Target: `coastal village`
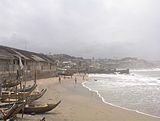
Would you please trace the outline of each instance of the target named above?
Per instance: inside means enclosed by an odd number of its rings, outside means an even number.
[[[75,57],[63,54],[47,55],[45,54],[32,52],[4,46],[0,46],[0,79],[1,83],[0,88],[1,88],[0,93],[0,98],[1,102],[0,107],[1,115],[0,119],[10,121],[18,119],[16,114],[21,113],[22,115],[27,114],[43,114],[57,107],[62,103],[60,99],[56,102],[51,104],[45,103],[44,107],[44,102],[41,104],[35,104],[36,100],[41,100],[40,98],[44,96],[47,91],[46,87],[40,91],[37,91],[36,88],[38,87],[37,80],[40,79],[45,79],[55,77],[57,77],[60,83],[62,78],[68,77],[72,78],[73,75],[78,74],[83,74],[85,75],[89,73],[109,73],[107,74],[114,73],[112,74],[121,73],[129,74],[129,69],[132,69],[140,67],[143,68],[147,67],[149,68],[157,66],[156,64],[150,63],[146,61],[135,58],[111,59],[85,59],[81,57]],[[45,115],[38,121],[45,121]],[[33,81],[32,85],[27,85],[28,81]],[[74,77],[75,83],[77,83],[77,79],[78,78]]]
[[[128,69],[126,68],[133,69],[139,69],[152,68],[159,67],[159,65],[146,61],[142,59],[134,58],[129,57],[120,59],[94,59],[94,57],[91,59],[85,59],[81,57],[76,57],[63,54],[47,55],[45,54],[32,52],[9,47],[1,46],[0,47],[0,70],[2,77],[8,74],[12,74],[10,75],[14,77],[16,76],[16,72],[19,67],[20,62],[19,61],[21,60],[23,65],[26,72],[26,74],[28,80],[36,69],[37,72],[37,76],[38,78],[45,77],[57,76],[58,73],[65,73],[69,72],[78,73],[80,72],[87,73],[103,71],[110,69]]]
[[[160,11],[160,0],[1,0],[0,3],[0,121],[160,121],[160,53],[160,42],[159,38],[160,15],[158,11]]]

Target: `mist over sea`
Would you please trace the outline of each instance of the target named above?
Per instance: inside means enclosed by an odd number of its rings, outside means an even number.
[[[116,74],[118,75],[112,74],[91,74],[88,76],[92,79],[82,84],[86,87],[93,91],[96,91],[102,97],[104,102],[112,104],[112,105],[122,107],[128,109],[134,110],[151,115],[160,117],[160,69],[151,69],[149,70],[130,70],[131,74],[127,75],[122,74],[124,75]],[[96,81],[93,80],[98,80]]]

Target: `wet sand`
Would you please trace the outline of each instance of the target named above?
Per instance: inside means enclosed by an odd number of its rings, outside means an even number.
[[[131,111],[129,111],[108,105],[103,103],[96,93],[90,91],[82,86],[81,83],[84,81],[82,76],[78,75],[74,75],[72,79],[62,79],[60,84],[58,78],[53,78],[43,79],[37,80],[38,86],[38,90],[40,90],[47,87],[47,91],[45,95],[40,99],[36,102],[52,103],[56,103],[60,100],[62,101],[60,105],[58,107],[51,111],[46,114],[40,115],[24,115],[24,119],[20,119],[18,120],[27,121],[39,121],[42,117],[46,117],[46,121],[159,121],[160,119],[151,117]],[[77,84],[75,84],[75,76],[77,79]],[[85,76],[85,80],[89,79]],[[26,82],[29,83],[33,83],[31,82]]]

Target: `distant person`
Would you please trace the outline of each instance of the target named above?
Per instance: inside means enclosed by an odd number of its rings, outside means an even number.
[[[85,80],[85,75],[83,75],[83,80]]]
[[[61,85],[61,77],[59,75],[59,82]]]
[[[77,78],[75,76],[75,84],[77,84]]]

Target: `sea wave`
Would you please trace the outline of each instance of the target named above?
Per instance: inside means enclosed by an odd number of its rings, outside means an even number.
[[[160,83],[159,78],[145,76],[133,73],[132,73],[128,75],[122,74],[89,74],[89,77],[92,78],[96,79],[96,80],[100,79],[99,82],[101,82],[103,84],[105,83],[103,79],[110,78],[114,78],[119,80],[118,82],[116,81],[111,81],[110,83],[114,84],[118,86],[127,86],[144,85],[142,86],[147,85],[159,85]]]
[[[100,99],[101,97],[102,102],[109,105],[119,108],[129,111],[133,111],[138,113],[141,114],[152,117],[160,119],[160,117],[158,116],[153,115],[146,113],[136,110],[123,107],[116,105],[112,103],[107,102],[101,94],[96,90],[94,90],[85,85],[85,84],[89,82],[87,81],[86,81],[82,83],[82,86],[88,89],[89,91],[94,92],[97,94]],[[93,76],[93,75],[92,74],[92,76]]]
[[[160,68],[153,68],[149,69],[132,69],[129,71],[141,71],[139,72],[144,71],[142,72],[147,71],[160,71]]]

